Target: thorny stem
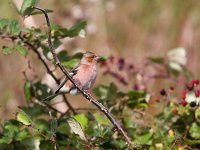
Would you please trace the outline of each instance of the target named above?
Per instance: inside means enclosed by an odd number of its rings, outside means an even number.
[[[50,23],[49,18],[45,10],[41,8],[33,6],[33,8],[42,11],[45,16],[48,28],[48,41],[49,47],[53,55],[53,56],[55,63],[66,76],[74,85],[83,95],[85,98],[91,102],[101,110],[107,117],[117,129],[117,130],[121,132],[121,133],[124,137],[128,145],[129,146],[133,145],[132,144],[130,139],[122,128],[118,123],[113,117],[109,111],[100,103],[88,93],[83,90],[76,84],[74,80],[70,75],[69,73],[60,62],[58,58],[56,53],[55,52],[55,48],[54,50],[53,45],[51,39],[51,27]]]

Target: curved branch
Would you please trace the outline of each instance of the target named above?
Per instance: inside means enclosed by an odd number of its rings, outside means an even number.
[[[45,16],[48,28],[48,41],[49,47],[53,55],[53,56],[55,63],[60,69],[64,74],[74,85],[83,95],[84,97],[100,109],[107,117],[117,129],[117,130],[121,132],[121,133],[124,137],[129,147],[132,144],[131,141],[125,132],[119,124],[113,117],[109,111],[100,103],[87,92],[86,92],[79,87],[69,73],[60,62],[58,58],[56,53],[55,52],[55,48],[54,50],[53,45],[51,39],[51,27],[49,18],[45,10],[41,8],[33,6],[33,8],[42,11]]]

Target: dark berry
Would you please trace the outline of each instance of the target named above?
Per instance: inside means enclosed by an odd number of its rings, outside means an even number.
[[[193,83],[190,83],[186,85],[186,88],[190,91],[192,91],[194,87]]]
[[[178,114],[178,110],[177,109],[173,109],[172,111],[174,114]]]
[[[167,94],[165,89],[162,89],[160,92],[160,93],[162,96],[166,96],[166,94]]]
[[[170,86],[170,90],[173,91],[174,91],[174,86]]]
[[[101,67],[107,66],[107,62],[105,61],[101,61],[100,64]]]
[[[133,87],[134,90],[139,90],[139,85],[137,84],[136,83]]]
[[[187,104],[188,103],[184,100],[180,102],[183,107],[184,105],[184,108]]]
[[[134,65],[130,64],[128,67],[129,71],[130,70],[134,69]]]
[[[121,70],[124,68],[125,61],[124,58],[119,58],[118,63],[118,69]]]
[[[190,107],[195,107],[196,106],[196,102],[195,101],[191,101],[190,103]]]
[[[198,89],[199,90],[195,90],[195,96],[198,97],[200,96],[200,90]]]
[[[184,99],[186,98],[187,91],[188,90],[184,89],[183,88],[181,98]]]
[[[199,80],[192,80],[191,84],[192,83],[194,85],[199,85]]]

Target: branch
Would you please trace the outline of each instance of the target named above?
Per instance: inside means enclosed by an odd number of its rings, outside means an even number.
[[[79,87],[69,73],[60,62],[55,52],[55,48],[54,50],[53,45],[51,39],[51,27],[50,23],[49,18],[45,10],[41,8],[33,6],[33,8],[42,11],[45,16],[48,28],[48,41],[49,47],[53,55],[54,60],[56,65],[57,65],[67,78],[74,84],[75,88],[77,88],[83,95],[87,100],[91,102],[101,110],[107,117],[117,129],[117,130],[121,132],[121,133],[124,137],[129,147],[132,144],[131,141],[125,132],[115,119],[113,117],[109,111],[100,103],[88,93],[81,89],[81,87]]]

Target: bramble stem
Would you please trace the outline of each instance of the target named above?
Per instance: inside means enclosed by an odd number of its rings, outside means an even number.
[[[106,108],[94,98],[87,92],[81,89],[76,83],[69,73],[65,68],[60,62],[58,58],[52,43],[51,38],[51,27],[49,18],[45,10],[41,8],[33,6],[33,8],[38,10],[42,11],[45,16],[48,28],[48,41],[49,47],[53,55],[53,56],[55,63],[60,69],[69,80],[74,84],[75,88],[77,88],[83,95],[86,99],[92,103],[102,111],[107,117],[111,122],[124,137],[129,147],[132,144],[130,139],[122,128],[117,121],[116,121],[108,110],[107,108]]]

